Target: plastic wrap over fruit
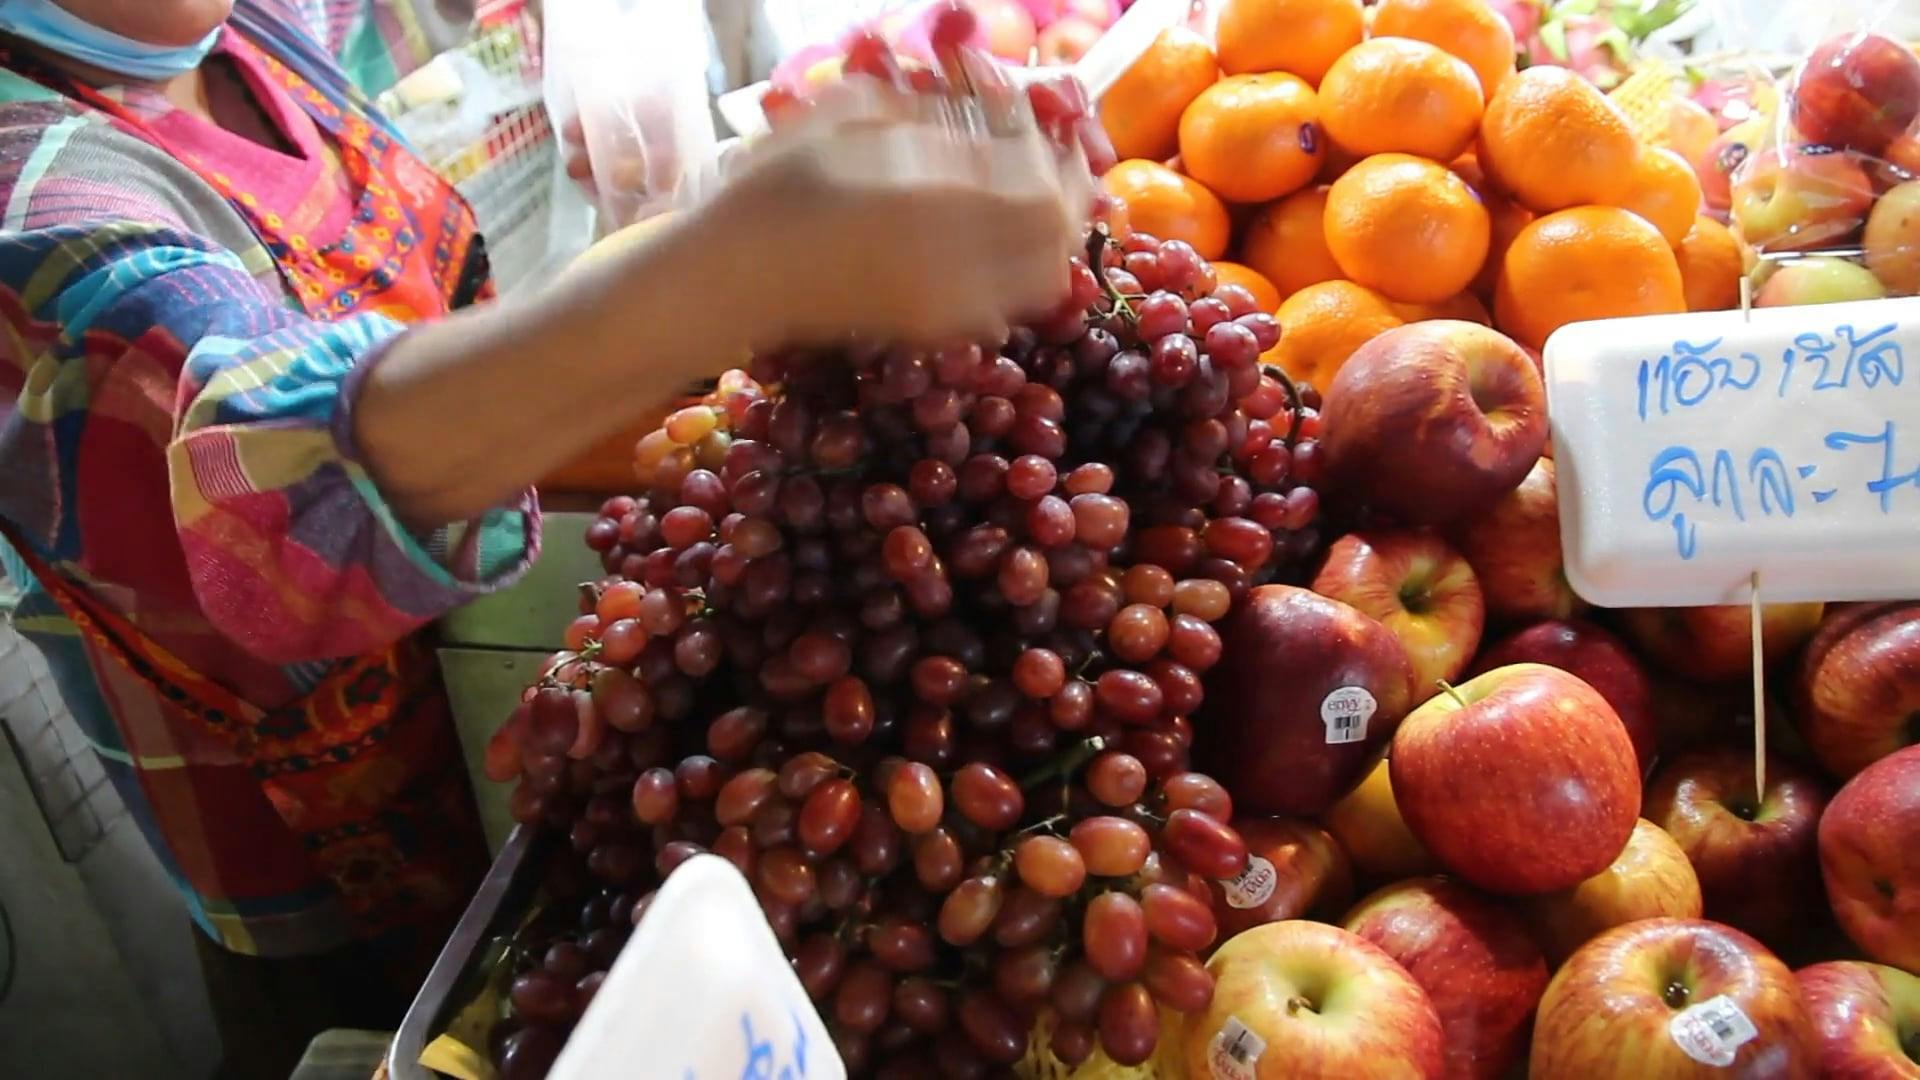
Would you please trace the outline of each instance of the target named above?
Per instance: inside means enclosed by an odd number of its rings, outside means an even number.
[[[1727,172],[1726,206],[1732,231],[1756,257],[1749,265],[1754,304],[1761,306],[1812,304],[1920,294],[1920,65],[1912,5],[1896,0],[1873,0],[1806,17],[1823,32],[1805,35],[1816,43],[1780,77],[1773,102],[1721,136],[1720,153],[1739,164]]]

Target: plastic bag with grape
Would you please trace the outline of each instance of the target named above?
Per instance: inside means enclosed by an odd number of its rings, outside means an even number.
[[[1889,33],[1899,0],[1873,0],[1871,15],[1864,21],[1833,13],[1807,14],[1810,39],[1819,42],[1779,79],[1776,107],[1759,113],[1728,141],[1750,149],[1731,173],[1728,197],[1731,226],[1757,257],[1751,271],[1756,305],[1773,306],[1920,294],[1920,59],[1913,42]]]

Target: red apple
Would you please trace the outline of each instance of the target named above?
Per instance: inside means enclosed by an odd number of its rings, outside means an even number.
[[[1818,841],[1820,864],[1829,902],[1842,929],[1871,959],[1920,973],[1920,768],[1920,744],[1890,754],[1859,772],[1835,795],[1819,824]]]
[[[1298,920],[1261,925],[1232,938],[1207,963],[1217,982],[1211,1003],[1205,1010],[1185,1016],[1180,1034],[1184,1075],[1196,1078],[1229,1076],[1251,1080],[1299,1080],[1303,1078],[1438,1078],[1443,1075],[1441,1026],[1428,995],[1406,971],[1377,946],[1339,927]]]
[[[1761,152],[1750,157],[1733,183],[1731,212],[1747,243],[1759,251],[1804,251],[1837,243],[1859,228],[1871,207],[1874,193],[1872,183],[1860,165],[1849,155],[1824,146],[1807,144]]]
[[[1674,839],[1650,821],[1638,820],[1624,850],[1606,869],[1570,889],[1527,899],[1525,909],[1529,925],[1549,960],[1557,966],[1587,941],[1614,927],[1651,917],[1700,918],[1704,901],[1696,872]]]
[[[1472,669],[1476,673],[1519,663],[1545,664],[1572,673],[1600,693],[1613,708],[1631,738],[1643,777],[1651,766],[1658,751],[1652,684],[1642,665],[1621,640],[1599,626],[1580,620],[1557,620],[1533,624],[1483,651]]]
[[[1404,647],[1389,629],[1351,606],[1302,588],[1272,584],[1252,590],[1225,626],[1222,658],[1208,674],[1205,703],[1194,750],[1200,759],[1211,762],[1210,772],[1225,784],[1242,813],[1317,816],[1352,785],[1374,750],[1384,744],[1412,702],[1412,675]]]
[[[1705,917],[1729,924],[1775,946],[1815,908],[1816,830],[1827,796],[1816,777],[1782,759],[1768,759],[1764,797],[1755,798],[1753,755],[1748,748],[1729,748],[1689,752],[1658,769],[1646,793],[1644,816],[1670,834],[1695,868],[1704,898]]]
[[[1064,0],[1061,6],[1063,18],[1079,18],[1104,30],[1113,23],[1117,10],[1113,0]]]
[[[1314,591],[1349,604],[1382,623],[1400,639],[1412,666],[1415,684],[1424,693],[1440,680],[1457,680],[1478,647],[1484,622],[1484,610],[1474,571],[1455,550],[1435,534],[1405,530],[1350,533],[1334,542],[1312,587]]]
[[[1336,916],[1352,901],[1354,890],[1352,867],[1346,854],[1327,832],[1311,822],[1288,818],[1242,818],[1235,818],[1233,826],[1249,847],[1249,870],[1233,883],[1211,882],[1215,915],[1223,939],[1260,924],[1310,917],[1324,919]]]
[[[1456,320],[1429,320],[1406,325],[1373,337],[1342,365],[1323,395],[1323,442],[1329,474],[1361,501],[1408,524],[1444,524],[1480,514],[1523,480],[1546,445],[1547,421],[1542,380],[1532,361],[1512,339],[1479,324]]]
[[[1794,259],[1770,273],[1753,298],[1753,307],[1800,306],[1885,298],[1887,288],[1869,269],[1850,259],[1830,256],[1811,256]]]
[[[1069,16],[1061,19],[1041,30],[1038,36],[1038,63],[1043,66],[1069,66],[1079,61],[1103,35],[1104,29],[1083,19]]]
[[[1458,544],[1480,582],[1489,620],[1502,621],[1567,617],[1583,606],[1566,579],[1562,556],[1554,460],[1544,457],[1536,461],[1522,482],[1499,499],[1488,512],[1468,519],[1459,531]]]
[[[1892,140],[1906,132],[1920,115],[1920,61],[1911,48],[1879,34],[1855,34],[1833,37],[1814,49],[1802,67],[1791,90],[1791,114],[1795,127],[1811,141],[1877,156]]]
[[[1523,1052],[1529,1021],[1549,978],[1542,952],[1505,910],[1480,894],[1442,878],[1422,878],[1387,886],[1361,902],[1345,919],[1344,927],[1378,946],[1401,965],[1428,994],[1442,1027],[1447,1078],[1503,1078]]]
[[[1529,895],[1569,888],[1606,868],[1620,853],[1633,830],[1641,798],[1640,776],[1631,739],[1605,698],[1577,677],[1545,665],[1523,664],[1496,669],[1433,697],[1406,716],[1393,740],[1388,761],[1396,800],[1411,830],[1447,869],[1471,883],[1495,892]]]
[[[1621,615],[1622,626],[1642,653],[1678,676],[1708,683],[1750,676],[1752,650],[1751,613],[1745,605],[1680,608],[1630,609]],[[1762,645],[1764,661],[1771,667],[1780,664],[1817,629],[1823,612],[1823,604],[1764,605],[1762,613]]]
[[[1747,160],[1766,144],[1771,127],[1772,116],[1760,114],[1739,123],[1721,133],[1708,147],[1704,155],[1693,161],[1696,174],[1700,179],[1705,203],[1711,209],[1724,212],[1731,207],[1731,181]]]
[[[1531,1077],[1591,1080],[1681,1080],[1787,1078],[1811,1080],[1817,1050],[1811,1023],[1791,971],[1757,941],[1734,929],[1704,920],[1654,918],[1619,926],[1583,946],[1559,969],[1544,994],[1534,1028],[1529,1070]]]
[[[1367,768],[1361,781],[1321,816],[1324,825],[1361,873],[1378,880],[1391,880],[1436,872],[1440,867],[1406,825],[1394,798],[1386,755],[1382,754]]]
[[[1817,1068],[1820,1076],[1866,1080],[1920,1080],[1920,977],[1889,966],[1853,961],[1836,961],[1810,965],[1795,973],[1819,1043]]]
[[[1920,744],[1920,602],[1852,605],[1832,612],[1808,645],[1797,680],[1798,728],[1810,751],[1829,772],[1843,780],[1904,746]]]
[[[1025,63],[1034,49],[1037,31],[1034,18],[1021,0],[965,0],[977,16],[985,36],[988,50],[995,57],[1016,63]]]

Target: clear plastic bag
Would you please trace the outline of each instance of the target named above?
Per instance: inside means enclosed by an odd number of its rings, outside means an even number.
[[[1793,13],[1753,10],[1746,13],[1766,23],[1757,29],[1800,50],[1792,61],[1775,65],[1775,90],[1747,130],[1753,144],[1730,176],[1730,224],[1755,256],[1750,275],[1756,303],[1771,306],[1920,294],[1920,61],[1913,38],[1920,33],[1913,0],[1839,0],[1827,5],[1792,5]]]

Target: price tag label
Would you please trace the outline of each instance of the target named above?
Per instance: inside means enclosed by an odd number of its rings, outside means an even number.
[[[1758,573],[1769,602],[1889,599],[1920,595],[1920,370],[1920,298],[1597,321],[1566,326],[1549,340],[1544,351],[1567,575],[1577,594],[1599,606],[1697,606],[1745,602],[1752,573]]]
[[[1245,868],[1237,877],[1220,880],[1225,900],[1229,907],[1239,910],[1251,909],[1262,905],[1272,896],[1277,884],[1277,872],[1272,862],[1259,855],[1251,855]]]
[[[1266,1048],[1265,1042],[1236,1017],[1230,1014],[1209,1045],[1208,1062],[1209,1070],[1215,1080],[1254,1080],[1257,1074],[1257,1063]]]
[[[1361,742],[1366,739],[1369,721],[1377,709],[1377,701],[1365,687],[1349,686],[1335,689],[1324,698],[1320,710],[1325,730],[1325,742],[1330,745]]]
[[[1674,1015],[1669,1024],[1670,1036],[1688,1056],[1703,1064],[1723,1068],[1734,1064],[1739,1047],[1757,1037],[1757,1028],[1735,1001],[1723,994],[1690,1006]]]

